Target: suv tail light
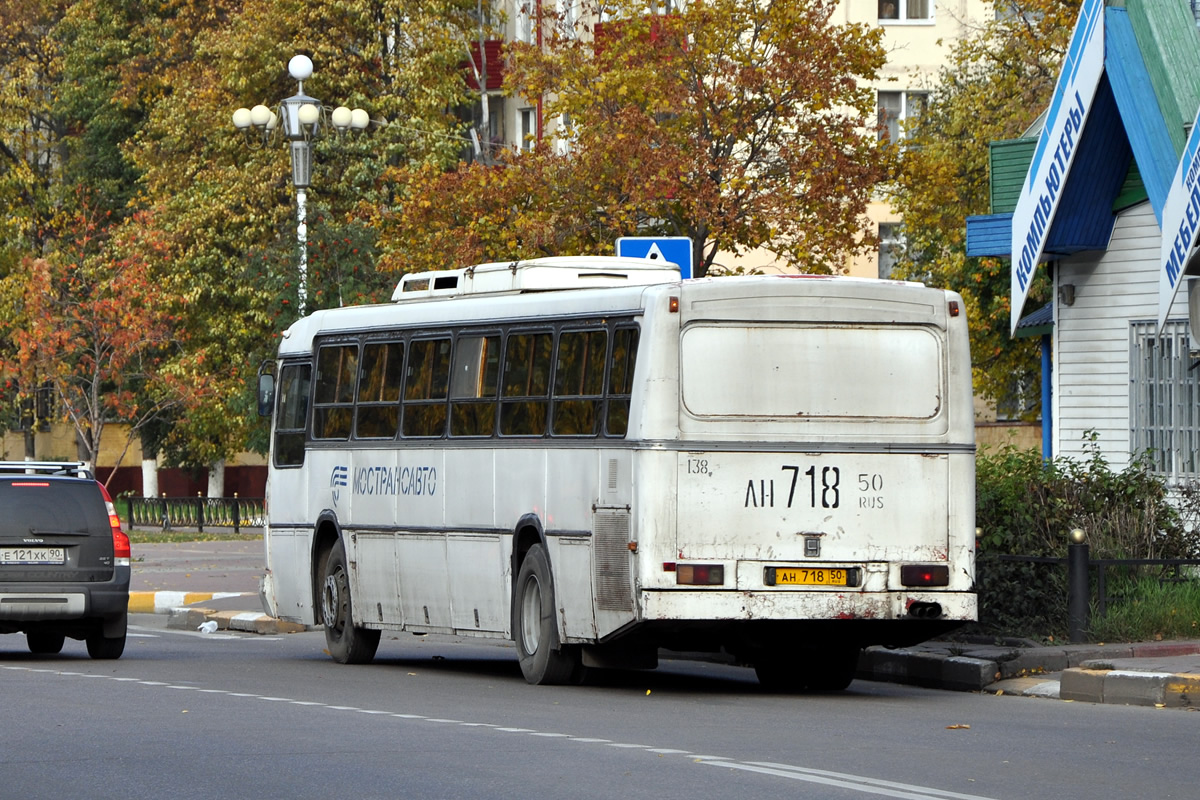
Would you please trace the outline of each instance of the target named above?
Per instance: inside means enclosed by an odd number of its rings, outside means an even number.
[[[129,537],[121,528],[121,523],[113,502],[104,485],[97,481],[97,485],[102,493],[106,507],[112,532],[114,556],[114,566],[130,566],[131,560],[131,546]]]

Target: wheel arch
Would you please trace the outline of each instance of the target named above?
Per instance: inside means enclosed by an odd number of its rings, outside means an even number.
[[[330,510],[325,510],[319,515],[315,524],[310,565],[310,590],[313,601],[311,606],[312,624],[321,624],[320,610],[321,586],[327,560],[336,543],[342,538],[342,531],[335,513]]]
[[[510,627],[514,635],[516,634],[516,606],[517,580],[521,566],[528,551],[536,544],[541,544],[547,555],[547,559],[551,566],[551,581],[553,585],[553,562],[551,561],[545,533],[540,517],[534,513],[527,513],[520,518],[514,528],[510,567]]]

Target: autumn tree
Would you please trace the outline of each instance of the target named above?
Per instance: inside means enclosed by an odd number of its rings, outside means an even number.
[[[285,68],[291,56],[303,52],[314,60],[315,72],[303,89],[329,106],[342,104],[367,108],[375,122],[368,134],[339,136],[328,130],[314,142],[312,189],[309,194],[309,310],[376,297],[395,279],[375,276],[373,219],[393,202],[391,188],[378,178],[390,164],[453,164],[462,148],[461,123],[454,113],[468,93],[460,70],[475,0],[315,0],[311,2],[249,0],[214,15],[201,3],[157,8],[158,51],[128,70],[129,94],[145,98],[149,113],[143,133],[125,150],[143,174],[141,203],[153,212],[145,236],[166,242],[170,256],[154,271],[184,323],[190,348],[222,383],[221,402],[179,420],[167,453],[197,467],[240,451],[258,421],[253,412],[253,378],[260,359],[273,355],[279,332],[296,318],[296,218],[287,146],[237,134],[228,120],[235,107],[280,101],[298,90]]]
[[[0,149],[0,275],[8,275],[30,259],[49,258],[75,233],[75,223],[82,213],[106,229],[125,217],[137,175],[120,151],[121,143],[135,133],[141,117],[138,109],[112,100],[120,82],[114,67],[131,52],[129,4],[92,2],[64,3],[53,0],[26,0],[0,4]],[[15,390],[4,395],[6,404],[16,399],[20,407],[12,414],[26,433],[26,456],[34,456],[33,429],[48,420],[37,416],[51,406],[32,403],[32,395],[41,387],[24,383],[22,375],[5,376]],[[12,361],[12,339],[0,343],[0,351]],[[85,194],[90,208],[84,211],[79,205]]]
[[[1040,404],[1040,357],[1036,340],[1010,338],[1010,274],[1007,259],[966,257],[966,216],[990,213],[988,161],[990,141],[1020,138],[1049,102],[1079,8],[1079,0],[1015,0],[1005,3],[1001,13],[954,46],[948,66],[941,71],[919,121],[906,129],[900,169],[888,195],[903,219],[905,244],[898,257],[896,273],[961,291],[971,312],[971,338],[976,393],[997,402],[1002,411],[1036,417]],[[1035,282],[1029,308],[1049,298],[1045,276]]]
[[[515,97],[542,98],[545,118],[558,124],[561,148],[542,144],[531,154],[502,158],[502,170],[473,164],[446,176],[401,167],[389,176],[399,188],[400,207],[381,223],[383,265],[394,270],[430,268],[479,260],[569,253],[611,253],[615,238],[633,234],[686,235],[698,244],[693,274],[705,275],[719,252],[768,247],[784,262],[807,271],[838,271],[853,251],[869,246],[862,236],[862,215],[873,187],[887,172],[889,151],[874,133],[874,96],[868,85],[885,61],[878,28],[833,23],[834,0],[782,4],[726,0],[687,4],[686,10],[666,15],[652,13],[657,4],[643,0],[605,2],[603,25],[572,25],[549,9],[540,21],[543,47],[511,42],[505,90]],[[585,2],[580,19],[599,18],[599,6]]]
[[[53,392],[61,418],[73,425],[82,458],[94,466],[105,427],[111,422],[125,423],[127,435],[121,457],[142,427],[204,398],[207,379],[203,373],[180,373],[178,362],[168,367],[179,346],[172,319],[160,288],[151,280],[146,261],[121,256],[106,239],[100,220],[79,215],[69,247],[62,247],[44,258],[27,258],[0,282],[0,330],[11,343],[11,353],[0,366],[7,374],[19,376],[23,387],[47,387]]]

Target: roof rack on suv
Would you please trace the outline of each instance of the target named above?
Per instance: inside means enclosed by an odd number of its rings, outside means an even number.
[[[17,472],[27,474],[73,475],[79,477],[95,479],[93,473],[89,470],[86,462],[24,461],[0,461],[0,473],[10,473]]]

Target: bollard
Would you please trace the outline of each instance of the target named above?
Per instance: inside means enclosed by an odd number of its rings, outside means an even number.
[[[235,492],[233,496],[233,502],[232,509],[234,534],[240,533],[240,512],[237,492]]]
[[[1084,531],[1075,529],[1070,532],[1071,542],[1068,546],[1068,630],[1070,643],[1082,643],[1086,641],[1089,618],[1090,595],[1089,588],[1089,549]]]

